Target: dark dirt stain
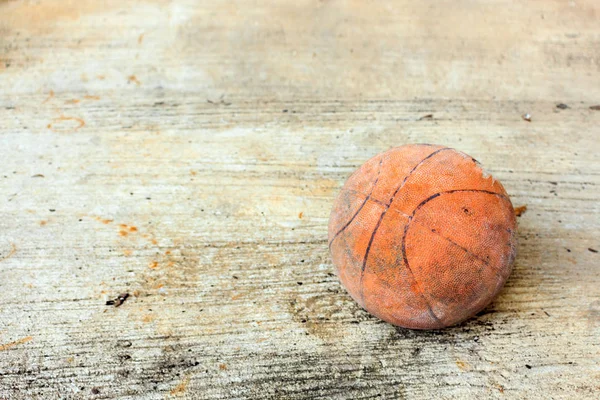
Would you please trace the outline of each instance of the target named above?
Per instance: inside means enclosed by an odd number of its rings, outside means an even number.
[[[224,99],[224,95],[221,95],[217,101],[212,101],[214,100],[207,99],[207,103],[215,105],[221,105],[228,106],[232,104],[231,102],[226,102]]]
[[[298,393],[303,393],[305,398],[333,398],[362,399],[406,399],[405,374],[388,371],[382,361],[386,356],[375,359],[370,358],[371,354],[346,353],[347,349],[339,351],[325,352],[314,354],[304,352],[296,353],[285,358],[286,370],[295,371],[303,371],[309,369],[308,376],[304,373],[298,376],[279,373],[285,379],[286,385],[273,385],[267,380],[260,386],[263,392],[258,392],[254,397],[274,399],[283,399],[298,398]],[[306,385],[306,382],[315,382],[314,386],[299,392],[298,386]],[[269,356],[261,356],[261,362],[267,362]],[[356,357],[356,361],[350,362],[346,361],[350,357]],[[274,355],[272,359],[281,360],[281,356]],[[399,357],[398,353],[393,355]]]
[[[351,324],[358,323],[374,318],[363,310],[348,296],[338,290],[333,290],[326,293],[307,297],[303,296],[299,296],[290,302],[290,310],[293,320],[303,326],[309,335],[313,335],[324,341],[333,342],[346,335],[345,329],[340,329],[340,325],[351,329]],[[343,324],[343,321],[348,321],[349,324]]]
[[[592,110],[596,111],[600,111],[600,105],[596,105],[588,107]]]
[[[178,343],[179,337],[161,336],[161,342],[165,344],[160,355],[149,365],[144,366],[144,371],[151,372],[149,376],[145,376],[142,385],[146,387],[146,391],[156,390],[156,386],[160,384],[167,384],[172,388],[171,393],[175,395],[183,393],[188,385],[192,371],[196,370],[200,363],[194,358],[187,357],[188,353],[191,357],[194,348]],[[121,379],[121,384],[127,384],[131,379]],[[126,368],[124,366],[119,368]]]
[[[130,296],[129,293],[123,293],[119,295],[114,299],[106,301],[106,304],[104,305],[113,305],[116,307],[118,307],[122,305],[129,297]]]

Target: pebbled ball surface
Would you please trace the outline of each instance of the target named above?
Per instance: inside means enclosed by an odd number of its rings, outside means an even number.
[[[330,252],[340,280],[353,298],[370,313],[392,324],[413,329],[435,329],[454,325],[476,314],[496,297],[510,274],[516,253],[516,223],[512,204],[503,186],[484,171],[476,160],[460,151],[437,145],[414,144],[395,148],[371,158],[348,179],[335,201],[330,217],[328,234]]]

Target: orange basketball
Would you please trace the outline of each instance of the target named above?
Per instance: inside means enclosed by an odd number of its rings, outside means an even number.
[[[416,144],[398,147],[373,157],[358,169],[346,182],[334,204],[329,223],[329,248],[340,279],[353,298],[370,313],[392,324],[415,329],[436,329],[456,324],[479,312],[495,298],[509,276],[516,253],[516,223],[512,204],[502,185],[482,169],[475,159],[457,150],[437,145]]]

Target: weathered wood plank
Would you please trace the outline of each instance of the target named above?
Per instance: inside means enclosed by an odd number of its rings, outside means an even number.
[[[326,1],[278,2],[112,1],[102,2],[24,1],[0,1],[0,371],[0,398],[376,398],[595,398],[600,389],[600,295],[599,258],[600,112],[589,108],[600,103],[598,3],[592,2],[407,2],[385,3]],[[476,318],[444,331],[419,332],[393,328],[360,310],[340,286],[333,272],[326,244],[326,226],[333,197],[351,172],[367,159],[389,147],[410,142],[444,143],[473,155],[504,184],[516,205],[527,204],[528,210],[519,220],[519,253],[513,274],[499,298]],[[119,308],[104,304],[124,292],[131,295]],[[523,113],[532,114],[532,123],[521,119]]]

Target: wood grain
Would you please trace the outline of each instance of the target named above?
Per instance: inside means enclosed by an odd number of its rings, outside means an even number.
[[[353,398],[452,399],[459,398],[562,399],[597,398],[600,388],[600,288],[599,265],[600,127],[598,72],[600,57],[600,6],[596,1],[418,2],[309,1],[275,2],[163,0],[107,1],[0,1],[0,399],[167,398]],[[515,206],[528,205],[519,222],[519,247],[515,269],[500,297],[476,318],[454,328],[425,332],[397,329],[363,312],[340,286],[328,256],[326,227],[333,198],[351,172],[373,155],[397,145],[414,142],[438,143],[462,150],[479,160],[506,188]],[[118,307],[104,305],[124,292],[131,295]]]

